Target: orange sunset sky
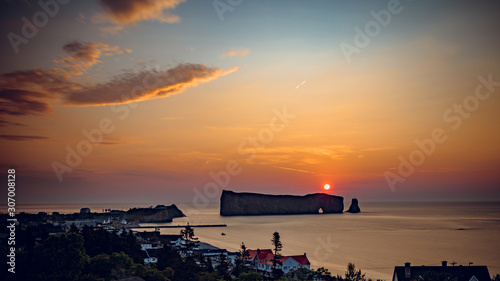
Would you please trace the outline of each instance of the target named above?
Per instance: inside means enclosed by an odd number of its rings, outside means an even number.
[[[1,165],[5,176],[7,169],[16,168],[18,203],[78,203],[133,202],[144,203],[189,202],[195,200],[218,201],[221,189],[278,194],[303,194],[323,192],[323,184],[331,184],[329,193],[362,200],[500,200],[500,6],[498,1],[298,1],[196,1],[190,0],[62,1],[1,1],[0,131]]]

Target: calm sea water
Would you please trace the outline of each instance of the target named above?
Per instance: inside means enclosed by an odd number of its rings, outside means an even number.
[[[284,255],[307,254],[313,268],[325,267],[335,274],[343,274],[348,262],[352,262],[371,278],[391,279],[394,266],[410,262],[414,265],[439,265],[442,260],[454,261],[465,266],[472,262],[476,265],[488,265],[491,275],[500,273],[500,203],[366,203],[360,202],[362,213],[356,214],[331,214],[278,216],[220,217],[218,204],[214,204],[202,209],[198,209],[186,204],[176,204],[188,217],[174,219],[173,225],[188,223],[194,224],[228,224],[226,228],[197,228],[194,233],[203,241],[233,251],[238,250],[242,241],[251,249],[262,248],[271,248],[271,240],[274,230],[281,234]],[[77,211],[84,205],[26,205],[18,207],[18,211],[35,212],[39,211],[68,213]],[[122,209],[137,207],[132,204],[111,205],[88,205],[94,211],[100,211],[105,208]],[[162,229],[162,234],[178,233],[179,229]]]

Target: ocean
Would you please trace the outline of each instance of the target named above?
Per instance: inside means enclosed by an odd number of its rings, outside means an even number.
[[[276,231],[280,232],[284,255],[296,255],[306,253],[314,269],[321,267],[328,268],[334,275],[343,274],[348,263],[352,262],[370,278],[391,280],[394,266],[401,266],[410,261],[413,265],[441,265],[441,261],[455,262],[459,265],[468,266],[470,261],[475,265],[487,265],[491,275],[500,274],[500,203],[452,203],[434,202],[430,203],[360,202],[361,213],[273,216],[220,217],[218,204],[212,204],[205,208],[198,209],[188,204],[175,204],[188,216],[163,224],[228,224],[223,228],[195,228],[195,235],[202,241],[230,251],[237,251],[243,241],[249,249],[263,249],[272,247],[271,242],[272,234]],[[63,213],[77,212],[82,207],[90,207],[93,212],[107,208],[127,210],[132,207],[148,207],[143,205],[125,204],[100,204],[97,205],[19,205],[17,211],[34,212],[43,211],[48,212],[57,211]],[[180,229],[169,228],[161,230],[162,234],[178,234]]]

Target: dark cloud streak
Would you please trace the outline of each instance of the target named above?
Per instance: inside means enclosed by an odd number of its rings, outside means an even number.
[[[0,139],[12,141],[33,141],[46,140],[50,140],[50,138],[49,137],[41,136],[20,135],[0,135]]]

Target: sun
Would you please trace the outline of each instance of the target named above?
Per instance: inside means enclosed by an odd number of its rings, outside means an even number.
[[[331,188],[329,184],[326,184],[322,187],[326,190],[329,190]]]

